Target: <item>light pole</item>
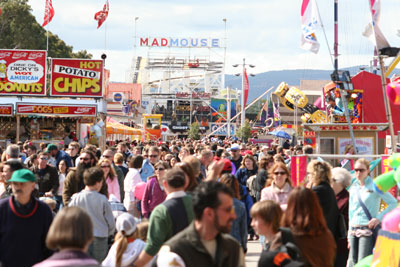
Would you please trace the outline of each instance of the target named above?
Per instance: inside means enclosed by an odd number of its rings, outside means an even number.
[[[136,58],[136,54],[137,40],[137,22],[139,18],[140,17],[135,17],[135,21],[134,30],[135,31],[134,34],[134,48],[135,56]]]
[[[254,65],[245,63],[245,58],[243,58],[242,70],[242,74],[241,99],[241,126],[243,127],[245,123],[245,85],[244,83],[247,78],[247,74],[245,78],[245,76],[246,66],[250,66],[248,67],[253,68],[256,66]],[[237,67],[240,65],[238,64],[234,64],[233,67]],[[248,80],[245,82],[247,83],[246,86],[249,87]],[[240,73],[237,73],[236,76],[240,76]],[[250,74],[251,77],[255,76],[254,74]]]

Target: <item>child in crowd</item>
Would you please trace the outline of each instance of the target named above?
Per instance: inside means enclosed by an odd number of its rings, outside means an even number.
[[[103,266],[131,266],[138,257],[146,244],[139,237],[139,232],[136,219],[132,215],[128,213],[124,213],[117,217],[116,222],[116,226],[117,232],[114,243],[111,248],[106,258],[102,263]]]
[[[137,227],[138,227],[139,235],[139,239],[144,240],[142,241],[147,242],[147,234],[149,225],[149,221],[148,220],[144,220],[140,223],[139,223]]]
[[[80,192],[72,196],[69,206],[78,206],[88,213],[93,223],[93,229],[94,239],[88,250],[89,254],[98,261],[102,262],[107,255],[108,247],[108,236],[114,234],[115,226],[115,222],[110,204],[105,196],[99,193],[104,179],[104,173],[100,167],[92,167],[84,172],[83,177],[85,188]]]

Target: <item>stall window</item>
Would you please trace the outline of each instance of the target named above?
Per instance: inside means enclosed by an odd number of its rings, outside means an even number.
[[[336,154],[335,147],[335,139],[333,138],[321,138],[320,141],[320,153],[323,154]],[[336,160],[330,159],[323,159],[325,160],[331,164],[332,166],[336,166]]]

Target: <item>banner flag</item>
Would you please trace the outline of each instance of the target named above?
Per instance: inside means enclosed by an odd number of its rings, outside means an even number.
[[[315,35],[316,29],[319,23],[318,11],[316,5],[315,0],[303,0],[301,10],[301,25],[302,31],[301,44],[301,48],[308,50],[314,53],[318,53],[320,45]]]
[[[362,35],[366,37],[376,46],[378,50],[382,48],[388,47],[390,46],[388,42],[382,32],[379,26],[380,16],[381,4],[380,0],[369,0],[370,8],[372,16],[372,24],[370,21],[366,27]]]
[[[105,4],[104,5],[103,10],[99,11],[95,13],[94,19],[98,21],[98,25],[97,29],[101,27],[101,26],[107,18],[108,16],[109,9],[109,5],[108,0],[107,0]]]
[[[303,181],[307,174],[306,172],[307,166],[307,156],[303,155],[304,156],[293,156],[292,155],[290,164],[291,174],[292,183],[293,187],[299,186]]]
[[[247,68],[244,68],[243,81],[244,98],[244,105],[243,109],[245,107],[247,102],[249,90],[249,83],[247,74],[246,69]]]
[[[52,5],[52,0],[46,0],[45,12],[44,17],[44,21],[42,25],[42,27],[44,27],[49,23],[51,22],[52,18],[53,18],[55,13],[54,9]]]

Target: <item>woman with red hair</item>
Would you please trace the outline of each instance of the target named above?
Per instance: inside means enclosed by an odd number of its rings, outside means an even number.
[[[307,262],[311,266],[321,267],[322,266],[333,266],[336,252],[336,243],[331,233],[328,228],[318,199],[315,193],[310,189],[303,187],[295,187],[292,191],[289,196],[287,208],[282,218],[281,226],[285,227],[289,227],[292,231],[295,243],[300,249],[304,262]]]

